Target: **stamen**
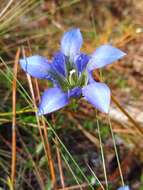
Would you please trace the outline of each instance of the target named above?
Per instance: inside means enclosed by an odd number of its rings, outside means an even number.
[[[76,71],[77,70],[73,69],[69,72],[69,81],[71,85],[73,82],[73,78],[72,77],[75,72],[76,74]]]
[[[73,68],[70,72],[70,76],[69,77],[73,75],[73,73],[76,73],[76,70],[74,69]]]

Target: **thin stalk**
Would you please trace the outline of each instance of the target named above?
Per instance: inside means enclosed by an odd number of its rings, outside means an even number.
[[[68,150],[61,140],[57,134],[54,129],[48,121],[44,118],[46,123],[48,124],[49,128],[50,130],[51,128],[51,130],[61,145],[64,149],[71,160],[76,167],[79,171],[83,177],[87,182],[89,186],[92,190],[94,190],[93,186],[92,185],[88,179],[87,177],[82,170],[78,165],[77,163]]]
[[[74,172],[70,165],[63,154],[62,153],[62,158],[63,158],[66,164],[74,178],[78,185],[78,188],[81,190],[82,190],[82,187],[81,187],[78,179],[74,173]],[[65,188],[64,187],[64,189],[65,189]]]
[[[105,178],[106,190],[108,190],[108,182],[106,170],[105,161],[104,153],[103,148],[102,142],[100,129],[99,122],[97,118],[96,116],[96,119],[97,125],[99,138],[100,144],[101,154],[103,165],[103,169]]]
[[[36,104],[35,97],[33,89],[32,81],[30,76],[31,75],[27,74],[27,78],[30,90],[33,101],[33,103],[35,110],[37,109]],[[44,138],[42,133],[42,129],[41,128],[39,119],[36,113],[35,111],[35,113],[37,124],[41,138],[45,152],[46,152],[45,143],[44,142]],[[42,189],[44,190],[44,185],[43,183],[43,188]]]
[[[56,150],[57,154],[58,166],[60,175],[61,185],[63,189],[65,187],[64,176],[62,166],[62,162],[61,158],[60,151],[58,144],[58,141],[56,137],[56,145],[57,143]]]
[[[15,78],[17,78],[18,60],[19,61],[20,50],[19,47],[16,53],[14,66],[13,73],[14,77],[12,87],[12,108],[13,112],[12,123],[12,156],[11,171],[11,179],[13,187],[14,187],[15,178],[16,170],[16,82]]]
[[[50,144],[48,140],[48,137],[46,125],[44,120],[42,118],[42,121],[44,133],[45,140],[46,148],[47,157],[49,165],[50,171],[52,182],[54,189],[56,189],[56,177],[55,173],[54,164],[52,157],[50,146]]]
[[[16,111],[16,115],[18,115],[26,113],[35,112],[37,110],[35,110],[31,108],[31,109],[22,110]],[[2,112],[4,113],[0,113],[0,117],[3,116],[1,117],[6,116],[13,116],[13,112]]]
[[[82,188],[76,175],[68,162],[65,155],[61,152],[61,155],[63,159],[65,162],[65,163],[70,171],[76,182],[77,182],[78,186],[75,187],[79,187],[77,188],[82,190]],[[58,147],[59,149],[59,143],[57,138],[52,140],[54,141],[54,142],[57,148]],[[63,187],[59,189],[67,190],[66,189],[68,190],[70,188],[68,187]]]
[[[41,117],[41,120],[44,132],[45,143],[46,153],[47,157],[50,170],[51,177],[53,186],[56,190],[56,178],[54,166],[54,162],[53,162],[51,150],[50,145],[48,138],[47,127],[45,121],[43,117]],[[38,90],[38,94],[40,94],[39,92]],[[39,99],[40,101],[40,96]],[[37,84],[38,86],[38,83]]]
[[[102,184],[92,169],[89,165],[88,163],[87,165],[93,175],[100,185],[103,190],[105,190],[104,186]]]
[[[116,156],[118,166],[121,179],[122,184],[123,188],[125,184],[124,181],[122,171],[120,162],[117,149],[115,139],[114,133],[112,128],[111,121],[109,115],[108,116],[108,120],[109,124],[112,137],[114,148]]]

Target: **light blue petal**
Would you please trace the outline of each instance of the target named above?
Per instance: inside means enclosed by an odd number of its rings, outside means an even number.
[[[123,186],[125,187],[121,187],[116,190],[130,190],[129,186]]]
[[[79,73],[83,72],[85,69],[90,58],[89,56],[83,53],[78,54],[80,55],[75,56],[75,61],[74,61],[77,67]]]
[[[83,95],[86,99],[88,101],[96,108],[101,111],[105,113],[108,113],[109,112],[110,100],[111,99],[110,90],[106,84],[97,82],[93,82],[95,83],[92,83],[84,87],[83,86],[82,93]]]
[[[60,88],[54,87],[56,88],[50,88],[43,93],[41,101],[39,108],[38,115],[42,115],[50,113],[60,109],[61,108],[67,105],[69,102],[67,93],[64,93]]]
[[[52,65],[54,68],[55,69],[61,74],[64,76],[66,76],[66,59],[65,55],[61,52],[57,52],[54,57],[52,61]]]
[[[32,76],[36,78],[45,79],[47,78],[48,79],[50,78],[49,73],[49,72],[51,68],[51,67],[47,59],[44,57],[38,55],[34,55],[30,57],[27,57],[23,59],[20,60],[20,64],[23,70]]]
[[[113,62],[118,60],[119,59],[120,59],[126,55],[124,52],[119,49],[115,48],[110,45],[103,45],[96,49],[96,50],[91,56],[91,58],[88,64],[88,69],[91,70],[95,70],[93,69],[104,67],[104,66],[112,63]]]
[[[79,29],[75,28],[76,29],[72,29],[69,31],[65,32],[62,38],[61,43],[61,50],[64,54],[72,59],[73,59],[74,56],[80,52],[80,49],[82,45],[83,40],[82,35]]]

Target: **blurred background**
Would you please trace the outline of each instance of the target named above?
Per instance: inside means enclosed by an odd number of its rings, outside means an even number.
[[[43,189],[47,190],[52,189],[99,189],[107,188],[107,181],[109,190],[116,189],[122,185],[122,180],[134,190],[143,190],[143,102],[143,0],[73,0],[69,1],[63,0],[0,0],[0,140],[0,189],[11,189],[22,190]],[[75,112],[69,106],[55,113],[47,116],[42,120],[40,125],[35,116],[33,105],[33,99],[31,102],[31,90],[26,75],[18,64],[17,83],[17,87],[13,85],[15,78],[14,66],[22,55],[21,49],[24,48],[26,55],[37,54],[48,57],[50,60],[55,52],[60,49],[60,41],[63,33],[73,27],[79,27],[84,37],[84,43],[81,51],[91,54],[98,46],[106,43],[110,43],[126,52],[127,56],[123,59],[107,67],[102,70],[103,79],[112,90],[113,97],[110,110],[109,116],[100,113],[96,113],[95,109],[85,101],[79,99],[77,108]],[[40,94],[50,85],[47,81],[43,81],[31,79],[35,96],[35,102],[38,106],[38,98],[37,83],[39,86]],[[16,139],[16,163],[14,180],[11,179],[12,158],[14,158],[14,144],[11,143]],[[14,123],[16,119],[16,137],[12,138],[12,127]],[[46,131],[42,128],[44,140],[42,141],[42,135],[40,135],[38,125],[46,127]],[[12,103],[12,97],[16,89],[16,101]],[[13,113],[15,105],[16,109],[16,118]],[[116,142],[116,150],[114,144],[114,139]],[[43,143],[47,145],[45,149]]]

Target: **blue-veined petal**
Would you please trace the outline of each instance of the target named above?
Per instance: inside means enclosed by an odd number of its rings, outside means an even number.
[[[41,101],[39,108],[38,115],[42,115],[50,113],[60,109],[61,108],[67,105],[69,102],[67,93],[64,93],[60,88],[54,87],[56,88],[50,88],[43,93]]]
[[[44,57],[37,55],[32,55],[34,56],[27,57],[23,59],[20,60],[20,64],[24,71],[31,75],[32,76],[36,78],[45,79],[47,78],[48,79],[50,78],[49,73],[49,72],[51,69],[51,67],[47,59]]]
[[[87,99],[86,100],[90,102],[94,107],[103,112],[108,113],[109,109],[111,96],[110,94],[110,90],[106,84],[97,82],[93,82],[95,83],[92,83],[84,87],[83,86],[82,92],[83,96]]]
[[[91,55],[91,59],[89,60],[88,67],[89,70],[95,70],[93,69],[104,67],[104,66],[109,64],[120,59],[127,54],[124,53],[124,52],[119,49],[115,48],[110,45],[103,45],[96,49],[96,51]]]
[[[125,187],[121,187],[116,190],[130,190],[129,186],[123,186]]]
[[[82,35],[80,31],[81,30],[74,28],[76,29],[72,29],[69,31],[65,32],[62,38],[61,43],[61,50],[65,55],[70,57],[72,60],[74,56],[80,52],[80,49],[82,45],[83,40]]]
[[[77,67],[79,73],[83,72],[86,67],[88,62],[90,58],[89,56],[83,53],[78,54],[80,55],[75,56],[75,63]]]
[[[81,88],[80,87],[76,87],[72,89],[71,89],[68,94],[69,98],[76,98],[80,97],[80,96],[82,92]]]
[[[66,58],[64,54],[61,52],[57,52],[54,57],[52,62],[52,66],[61,74],[64,76],[66,76],[66,64],[65,66],[66,62],[65,64],[66,60]]]

